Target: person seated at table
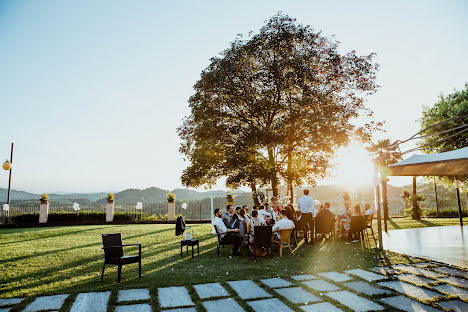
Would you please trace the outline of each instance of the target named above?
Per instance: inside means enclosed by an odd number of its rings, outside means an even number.
[[[340,227],[340,231],[342,227],[346,233],[350,228],[351,217],[350,219],[351,213],[350,206],[349,202],[345,202],[345,209],[341,211],[341,213],[337,216],[338,224]],[[341,233],[342,237],[344,234],[345,233]]]
[[[263,224],[265,221],[265,216],[269,216],[271,219],[271,214],[265,210],[265,206],[264,205],[260,205],[259,208],[258,213],[258,217]]]
[[[295,210],[292,204],[287,204],[285,207],[285,208],[287,215],[288,219],[292,221],[295,225],[296,228],[297,226],[297,215]]]
[[[248,220],[245,215],[245,210],[243,209],[239,209],[239,213],[238,217],[239,225],[240,233],[239,231],[240,236],[245,237],[245,234],[247,234],[247,222]]]
[[[248,224],[247,229],[247,233],[250,234],[251,237],[253,237],[254,233],[254,227],[264,225],[258,216],[258,211],[254,210],[253,209],[251,217],[253,217],[252,218]]]
[[[250,220],[251,218],[251,217],[248,211],[248,207],[247,205],[243,205],[242,208],[243,209],[245,213],[245,217]]]
[[[366,215],[373,216],[375,213],[374,207],[373,209],[370,204],[365,204],[364,211],[365,211],[364,215]]]
[[[232,205],[227,205],[226,210],[226,211],[222,217],[222,221],[223,221],[227,228],[231,228],[233,220],[233,218],[234,210]]]
[[[351,216],[363,216],[363,215],[360,204],[358,203],[356,203],[353,207],[351,214]]]
[[[240,232],[238,228],[235,229],[227,228],[226,225],[221,218],[222,216],[222,211],[217,207],[214,211],[215,218],[213,224],[216,228],[219,234],[221,239],[221,243],[229,244],[233,244],[232,253],[233,256],[240,256],[239,249],[243,240],[243,238],[236,234]]]
[[[274,214],[279,214],[280,211],[284,209],[284,208],[281,203],[278,199],[278,198],[274,196],[271,198],[272,210],[276,213]]]
[[[329,202],[325,202],[322,206],[323,206],[322,210],[319,211],[316,217],[317,219],[322,218],[327,219],[325,220],[332,219],[334,223],[335,219],[335,215],[329,210],[330,206],[330,204]]]
[[[286,209],[285,211],[284,209],[280,211],[280,215],[281,219],[274,224],[272,228],[272,231],[275,239],[279,241],[281,238],[280,234],[278,232],[279,230],[288,229],[294,229],[295,227],[294,222],[288,219]]]

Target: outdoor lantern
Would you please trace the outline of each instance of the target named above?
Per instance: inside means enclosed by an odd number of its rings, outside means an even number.
[[[3,163],[3,164],[2,166],[4,170],[10,170],[11,168],[11,162],[7,160]]]
[[[184,203],[180,206],[184,209],[187,209],[187,203]]]
[[[3,204],[3,211],[9,211],[9,205],[7,204]]]
[[[143,206],[142,207],[142,202],[137,202],[136,207],[136,209],[141,210],[142,210]]]

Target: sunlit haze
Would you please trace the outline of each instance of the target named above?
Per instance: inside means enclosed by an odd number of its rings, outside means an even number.
[[[0,160],[9,158],[10,142],[15,142],[12,188],[34,192],[76,192],[117,191],[128,188],[145,188],[153,186],[169,189],[181,187],[180,176],[187,164],[178,150],[180,143],[176,130],[185,115],[189,115],[188,100],[193,93],[193,86],[210,59],[227,47],[239,33],[257,32],[269,17],[281,11],[341,42],[340,52],[355,50],[361,55],[377,52],[376,62],[380,64],[377,81],[381,88],[368,99],[367,106],[374,111],[376,120],[385,122],[386,133],[377,135],[381,138],[404,139],[417,132],[423,105],[432,105],[440,94],[462,88],[467,79],[468,67],[468,42],[465,38],[468,27],[468,1],[458,1],[222,1],[4,1],[0,5],[0,106],[2,119],[0,123]],[[334,176],[319,183],[361,184],[369,182],[369,160],[363,147],[355,143],[348,148],[339,151]],[[8,178],[6,171],[0,171],[0,188],[7,188]],[[402,184],[411,183],[410,179],[392,179],[390,183]]]

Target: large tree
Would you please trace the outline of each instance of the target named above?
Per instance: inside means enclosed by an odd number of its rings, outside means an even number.
[[[314,183],[316,179],[324,176],[337,147],[347,143],[350,136],[356,134],[363,138],[367,138],[376,125],[361,121],[372,115],[364,105],[365,98],[376,91],[375,76],[378,67],[373,61],[374,54],[359,56],[353,51],[345,54],[338,53],[338,42],[323,36],[309,27],[298,23],[292,18],[280,13],[269,19],[258,33],[250,35],[246,40],[239,36],[220,56],[212,58],[209,66],[202,72],[200,80],[195,84],[195,93],[189,100],[191,112],[178,131],[183,141],[180,149],[190,162],[182,177],[183,183],[188,186],[209,183],[222,176],[231,177],[240,184],[251,185],[270,181],[275,196],[278,192],[279,179],[284,179],[290,184]],[[239,170],[239,160],[245,161],[246,168],[252,166],[257,170]],[[362,123],[358,127],[357,120]]]

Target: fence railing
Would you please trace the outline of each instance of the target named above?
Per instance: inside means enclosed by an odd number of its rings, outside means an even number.
[[[123,214],[135,216],[135,220],[143,217],[147,218],[153,216],[153,219],[162,219],[167,218],[168,208],[167,203],[160,203],[156,204],[143,204],[143,209],[138,210],[135,205],[114,205],[115,212]],[[176,202],[175,209],[176,215],[181,215],[188,220],[209,220],[211,217],[211,204],[187,203],[186,209],[182,208],[182,202]],[[21,206],[10,206],[9,217],[12,217],[24,214],[39,214],[39,204],[35,205]],[[392,217],[405,216],[405,203],[401,200],[388,200],[389,214]],[[103,203],[102,205],[86,205],[80,206],[79,214],[83,215],[97,213],[106,213],[106,207]],[[439,200],[439,212],[450,211],[458,211],[458,205],[457,200]],[[49,205],[49,213],[58,213],[62,212],[69,213],[76,213],[72,206]],[[344,208],[343,201],[332,202],[330,210],[336,214],[340,213]],[[436,205],[435,200],[426,200],[421,203],[421,206],[429,211],[435,211]],[[461,201],[463,212],[467,212],[467,204],[465,199]],[[362,201],[358,201],[364,209],[364,204],[368,203],[373,206],[373,201],[366,202]],[[5,215],[5,211],[0,211],[0,219],[4,221]],[[235,206],[241,206],[241,203],[235,203]],[[249,210],[252,208],[249,205]]]

